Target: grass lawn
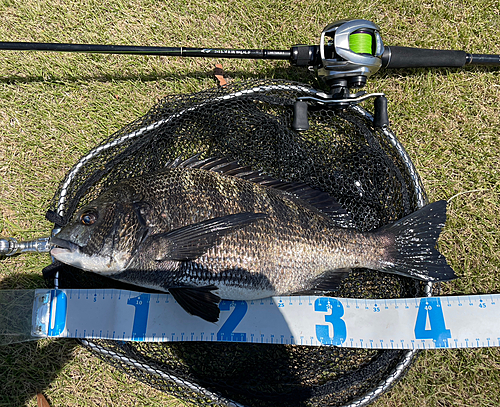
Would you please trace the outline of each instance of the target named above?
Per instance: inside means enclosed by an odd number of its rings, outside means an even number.
[[[250,78],[287,78],[312,83],[312,74],[288,69],[288,62],[173,58],[0,51],[0,235],[26,239],[47,235],[52,227],[44,218],[47,205],[68,169],[97,143],[146,112],[164,95],[197,91],[216,86],[211,74],[215,63],[221,63],[232,80]],[[456,0],[414,1],[402,0],[331,2],[323,0],[250,0],[157,2],[150,0],[66,1],[4,0],[0,1],[0,41],[27,41],[242,48],[287,49],[294,44],[318,44],[320,32],[328,23],[345,18],[365,18],[379,24],[385,44],[427,48],[458,49],[476,53],[500,54],[500,2],[496,0]],[[387,93],[391,126],[412,158],[422,178],[431,201],[454,198],[449,205],[448,221],[439,246],[461,279],[443,285],[443,294],[500,293],[500,70],[470,66],[462,70],[446,69],[431,70],[423,69],[380,72],[369,81],[367,90]],[[44,341],[0,347],[0,406],[36,406],[35,392],[42,391],[54,406],[180,406],[180,401],[127,377],[71,341]],[[500,406],[500,348],[485,349],[425,351],[405,378],[373,405],[377,407],[417,406],[422,407]],[[51,262],[46,254],[0,259],[0,289],[38,288],[44,285],[40,270]]]

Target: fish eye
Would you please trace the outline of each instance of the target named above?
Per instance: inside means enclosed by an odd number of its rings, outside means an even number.
[[[80,219],[82,224],[88,226],[92,225],[97,219],[97,214],[96,212],[91,210],[92,211],[88,211],[81,214]]]

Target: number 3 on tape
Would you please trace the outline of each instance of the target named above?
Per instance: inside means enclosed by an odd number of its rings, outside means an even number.
[[[330,314],[325,315],[325,322],[331,324],[333,331],[333,337],[330,337],[328,325],[316,325],[316,335],[317,339],[321,344],[328,345],[341,345],[346,340],[347,332],[345,321],[340,318],[344,315],[344,309],[341,302],[334,298],[322,297],[316,299],[314,306],[314,310],[317,312],[327,312],[331,310]]]

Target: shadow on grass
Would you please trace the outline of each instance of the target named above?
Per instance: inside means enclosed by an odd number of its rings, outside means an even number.
[[[73,358],[73,349],[79,344],[76,340],[45,340],[16,343],[0,346],[0,406],[26,406],[33,397],[39,392],[43,393],[57,376],[66,363]],[[28,275],[22,273],[23,287],[35,288],[44,284],[39,274],[33,273]],[[19,288],[19,276],[13,275],[0,281],[1,290]]]
[[[30,76],[13,75],[6,77],[0,77],[0,83],[7,84],[19,84],[43,82],[57,83],[60,82],[66,83],[87,82],[110,82],[108,81],[121,82],[132,81],[151,82],[159,80],[180,81],[188,79],[213,78],[215,85],[216,81],[212,70],[208,69],[205,71],[195,70],[184,73],[161,73],[155,72],[150,74],[134,75],[127,75],[117,71],[115,74],[92,75],[88,76],[67,74],[64,76],[49,79],[40,75]],[[324,88],[325,86],[317,77],[315,73],[306,68],[290,66],[288,67],[279,67],[271,65],[267,68],[263,70],[260,66],[258,72],[250,72],[247,70],[225,70],[226,77],[233,79],[246,80],[267,78],[286,79],[299,82],[309,83],[316,88]],[[417,68],[383,69],[375,75],[381,80],[395,76],[399,78],[418,76],[423,73],[431,71],[437,75],[446,76],[451,72],[464,70],[470,72],[475,72],[479,73],[500,71],[500,67],[490,66],[466,66],[459,68]],[[212,64],[214,68],[217,61]]]
[[[118,72],[112,74],[85,76],[73,75],[69,74],[67,75],[49,79],[40,75],[32,76],[11,75],[11,76],[0,77],[0,83],[5,84],[21,84],[43,82],[63,83],[82,82],[90,81],[95,82],[120,82],[133,81],[150,82],[159,80],[180,81],[187,79],[213,78],[216,83],[214,73],[209,69],[205,71],[190,71],[186,73],[155,73],[144,75],[128,75]],[[304,68],[292,67],[276,67],[271,66],[265,70],[259,69],[259,73],[250,72],[243,70],[225,70],[225,74],[228,78],[233,79],[247,80],[251,79],[274,78],[285,79],[310,83],[316,80],[315,74]],[[213,67],[216,67],[214,61]]]
[[[78,344],[77,340],[45,340],[0,346],[0,389],[0,406],[27,406],[29,402],[38,392],[44,393],[67,362],[73,358],[73,350]]]

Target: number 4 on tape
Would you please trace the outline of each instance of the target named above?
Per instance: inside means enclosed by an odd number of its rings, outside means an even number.
[[[435,297],[421,298],[415,325],[415,339],[431,339],[435,341],[435,347],[448,347],[448,339],[451,338],[451,331],[446,328],[444,316],[440,298]],[[427,320],[429,323],[431,329],[427,329]]]

